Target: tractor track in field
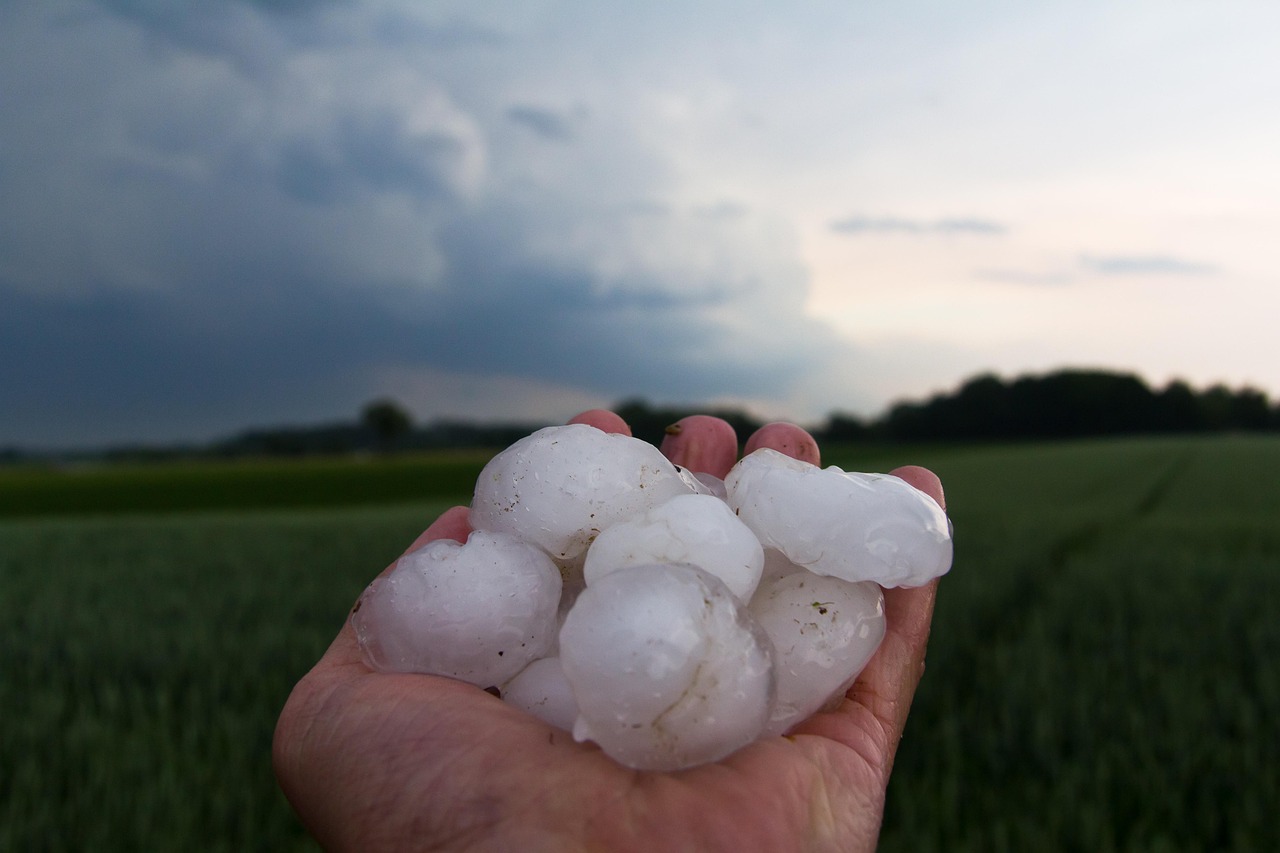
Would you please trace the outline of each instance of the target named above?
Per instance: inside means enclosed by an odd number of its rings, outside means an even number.
[[[1015,570],[1015,578],[1007,592],[977,616],[977,620],[986,641],[994,644],[1012,640],[1023,633],[1031,616],[1059,584],[1068,582],[1067,568],[1070,562],[1080,555],[1098,547],[1100,543],[1140,521],[1158,508],[1172,487],[1183,474],[1193,459],[1194,451],[1188,448],[1169,461],[1153,478],[1150,485],[1126,511],[1082,525],[1052,542],[1048,548],[1021,562]],[[973,684],[974,678],[960,678],[958,684]],[[980,667],[980,661],[969,661],[973,669]],[[966,697],[956,696],[957,701],[964,701]]]

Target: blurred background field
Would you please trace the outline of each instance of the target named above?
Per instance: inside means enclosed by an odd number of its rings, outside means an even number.
[[[926,676],[897,760],[882,840],[884,850],[1280,850],[1280,830],[1269,813],[1280,798],[1280,667],[1280,438],[1221,436],[928,447],[834,445],[824,460],[850,469],[883,470],[908,462],[929,465],[943,477],[957,536],[956,565],[942,584]],[[485,454],[427,454],[385,459],[0,469],[0,850],[313,850],[273,782],[268,751],[275,718],[293,684],[324,650],[362,587],[444,507],[465,501]]]

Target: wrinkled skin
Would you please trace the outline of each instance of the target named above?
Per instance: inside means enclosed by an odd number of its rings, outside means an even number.
[[[319,662],[295,687],[278,721],[273,759],[281,787],[309,831],[329,850],[710,851],[872,850],[876,845],[892,763],[924,662],[937,581],[922,588],[885,591],[888,631],[882,645],[839,707],[811,718],[784,737],[765,738],[718,763],[672,773],[637,772],[614,763],[598,749],[513,708],[483,690],[444,677],[376,674],[365,665],[348,621]],[[737,447],[732,428],[700,415],[669,436],[662,449],[677,465],[722,476]],[[798,426],[772,424],[748,442],[817,461],[817,444]],[[407,550],[441,538],[464,540],[469,531],[466,508],[456,507],[442,514]],[[944,504],[939,479],[924,468],[908,467],[893,471]],[[596,410],[573,419],[612,432],[629,431],[615,414]]]

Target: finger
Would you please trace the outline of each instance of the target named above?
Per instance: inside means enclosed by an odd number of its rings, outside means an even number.
[[[736,432],[728,422],[720,418],[706,415],[692,415],[681,419],[667,428],[661,444],[661,451],[674,463],[697,473],[707,473],[720,478],[724,478],[737,460],[738,448]]]
[[[939,582],[935,579],[920,588],[888,588],[884,592],[886,634],[878,649],[846,695],[847,700],[835,713],[817,715],[795,730],[832,738],[853,748],[888,779],[916,689],[925,670],[925,657]],[[945,508],[945,499],[940,479],[927,469],[909,466],[891,472],[927,494]]]
[[[445,511],[421,534],[414,541],[403,553],[410,553],[433,541],[441,539],[450,539],[460,542],[465,543],[472,530],[469,520],[469,508],[465,506],[455,506]]]
[[[903,733],[913,697],[925,668],[925,659],[938,585],[937,579],[919,588],[891,588],[884,591],[886,635],[879,648],[848,694],[855,703],[869,710],[882,727],[886,776],[891,769],[897,745]],[[930,470],[917,466],[904,466],[889,472],[924,492],[945,509],[945,496],[940,479]]]
[[[887,631],[881,645],[848,694],[851,699],[870,710],[883,729],[887,760],[885,767],[886,773],[892,768],[893,757],[903,732],[914,695],[925,669],[925,656],[935,602],[938,583],[936,579],[922,587],[886,589],[884,594]]]
[[[919,466],[904,466],[892,470],[890,474],[904,480],[914,487],[927,494],[944,509],[946,508],[945,496],[940,478],[930,470]]]
[[[592,409],[579,414],[569,420],[568,424],[584,424],[596,427],[607,433],[620,434],[632,437],[632,432],[628,424],[616,413],[602,409]]]
[[[820,453],[816,440],[805,430],[797,425],[783,422],[768,423],[756,431],[748,440],[743,450],[744,456],[758,449],[765,448],[776,450],[792,458],[816,465],[820,464]]]

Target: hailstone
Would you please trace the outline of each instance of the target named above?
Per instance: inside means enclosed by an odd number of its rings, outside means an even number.
[[[763,549],[758,539],[721,499],[709,495],[690,494],[675,497],[630,519],[620,521],[602,531],[587,551],[584,569],[585,581],[590,584],[609,572],[630,566],[666,562],[690,563],[720,578],[741,601],[749,600],[760,580],[764,559]]]
[[[886,474],[847,473],[833,466],[823,469],[764,448],[741,459],[725,478],[729,504],[766,547],[776,548],[793,562],[813,572],[853,581],[872,580],[885,587],[920,586],[948,571],[952,562],[951,526],[942,508],[931,498],[902,479]]]
[[[749,608],[773,644],[777,695],[770,720],[764,734],[782,734],[845,693],[879,646],[887,630],[881,586],[869,581],[851,582],[801,569],[763,581]]]
[[[558,657],[552,656],[533,661],[512,679],[501,687],[501,698],[508,703],[530,714],[559,729],[571,731],[578,715],[578,707]]]
[[[352,616],[352,623],[367,661],[374,669],[386,672],[413,672],[453,677],[481,687],[499,686],[546,652],[554,642],[562,583],[559,569],[543,551],[506,534],[475,531],[464,544],[448,539],[437,540],[400,558],[389,573],[368,586]]]
[[[595,741],[613,759],[636,769],[671,770],[717,760],[756,740],[770,717],[774,687],[771,645],[745,608],[719,579],[689,564],[652,564],[613,571],[587,586],[568,615],[560,635],[560,660],[580,710],[573,731],[575,739]]]
[[[522,537],[542,548],[559,562],[570,563],[581,556],[600,531],[611,524],[693,489],[681,477],[675,466],[653,445],[629,436],[607,433],[586,424],[572,424],[541,429],[520,440],[491,459],[478,478],[469,517],[473,529],[505,532]]]
[[[723,479],[706,472],[694,472],[680,466],[676,466],[678,474],[694,493],[698,494],[715,496],[723,500],[726,496],[726,491]]]

